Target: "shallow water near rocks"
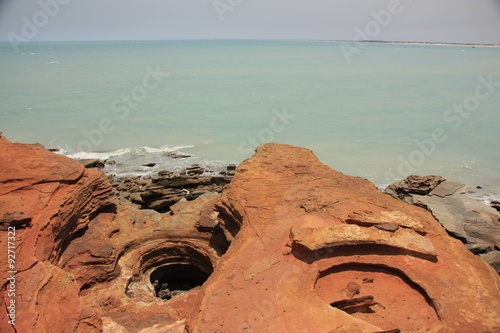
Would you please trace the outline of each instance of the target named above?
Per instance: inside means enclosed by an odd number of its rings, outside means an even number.
[[[500,48],[448,46],[368,44],[348,60],[342,51],[342,43],[326,42],[214,41],[166,41],[162,42],[113,42],[31,43],[20,45],[20,52],[16,54],[8,43],[0,43],[0,100],[0,129],[9,140],[28,143],[39,142],[50,148],[61,148],[61,153],[77,158],[98,158],[115,160],[116,164],[106,166],[105,172],[121,175],[140,175],[166,170],[179,171],[195,162],[217,172],[230,163],[237,164],[252,155],[255,145],[273,141],[311,148],[322,162],[344,173],[369,179],[380,187],[413,174],[435,174],[476,187],[472,195],[482,199],[500,199],[500,130]],[[169,152],[185,153],[192,157],[174,160],[163,154]],[[142,166],[152,162],[157,164],[153,167]]]

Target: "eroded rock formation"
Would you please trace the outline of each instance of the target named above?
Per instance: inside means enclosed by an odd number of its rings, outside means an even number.
[[[497,332],[500,328],[500,280],[495,271],[448,235],[429,212],[382,194],[369,181],[344,175],[321,164],[310,150],[285,145],[269,144],[259,147],[255,155],[240,165],[233,180],[222,193],[206,193],[191,201],[183,199],[171,206],[168,213],[137,209],[119,198],[102,172],[84,169],[81,164],[38,147],[11,143],[0,137],[0,215],[3,229],[16,225],[16,326],[9,325],[5,314],[0,324],[1,332],[163,332],[167,333],[262,332],[420,332]],[[8,281],[2,285],[2,309],[10,303]],[[169,300],[157,297],[160,285],[168,285]],[[1,246],[6,248],[6,231],[1,231]],[[3,261],[2,272],[10,270]]]
[[[401,181],[388,186],[385,192],[398,199],[424,208],[430,211],[450,235],[462,241],[471,252],[478,254],[500,272],[500,224],[500,213],[493,208],[465,195],[469,187],[462,183],[446,180],[439,176],[418,176],[412,175]]]

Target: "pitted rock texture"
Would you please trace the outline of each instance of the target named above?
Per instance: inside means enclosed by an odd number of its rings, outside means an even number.
[[[255,155],[238,167],[235,177],[222,193],[206,193],[191,201],[181,199],[166,214],[146,209],[138,210],[120,199],[102,172],[84,169],[82,165],[38,147],[11,143],[0,136],[0,216],[3,228],[17,224],[16,327],[8,325],[5,315],[0,323],[0,332],[140,332],[144,333],[317,332],[377,332],[393,330],[404,332],[497,332],[500,327],[499,277],[491,267],[465,249],[461,243],[447,235],[429,212],[382,194],[369,181],[344,175],[321,164],[310,150],[286,145],[268,144],[259,147]],[[162,284],[168,284],[172,298],[168,300],[156,297]],[[9,300],[5,282],[2,286],[2,309]],[[1,230],[1,246],[5,247],[6,231]],[[7,271],[4,260],[0,269]]]

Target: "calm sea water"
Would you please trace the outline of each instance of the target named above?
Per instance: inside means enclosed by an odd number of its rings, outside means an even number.
[[[163,42],[109,42],[29,43],[21,46],[17,54],[8,43],[0,43],[0,129],[10,140],[28,143],[39,142],[73,157],[97,157],[114,159],[118,164],[106,167],[109,173],[136,174],[167,169],[176,171],[196,162],[217,171],[229,163],[238,163],[251,156],[256,145],[273,141],[311,148],[323,163],[345,173],[370,179],[380,186],[413,174],[436,174],[483,189],[475,192],[484,198],[500,198],[500,48],[373,44],[360,48],[349,44],[321,42],[221,41],[167,41]],[[165,151],[190,154],[191,158],[177,160],[164,156]],[[155,161],[158,165],[151,169],[141,165]],[[348,60],[344,54],[354,50]]]

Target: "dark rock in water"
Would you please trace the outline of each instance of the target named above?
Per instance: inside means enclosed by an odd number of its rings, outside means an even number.
[[[221,172],[221,174],[230,176],[234,176],[235,175],[236,165],[234,164],[229,164],[226,168],[227,172],[225,171]]]
[[[104,168],[105,164],[104,162],[98,159],[83,159],[85,160],[80,160],[78,161],[86,167],[84,168],[93,168],[100,169]]]
[[[50,148],[46,150],[49,150],[47,151],[54,152],[58,152],[61,150],[58,148]]]
[[[174,158],[172,159],[188,158],[192,156],[190,155],[185,154],[171,153],[164,153],[163,155],[167,157]]]
[[[187,168],[181,172],[181,175],[185,174],[190,175],[199,175],[203,174],[206,170],[198,165],[195,164],[190,167]]]
[[[142,166],[147,167],[152,167],[156,166],[156,163],[148,163],[146,164],[142,164]]]
[[[105,162],[107,163],[105,164],[110,165],[115,165],[116,163],[116,161],[112,160],[110,160]]]
[[[163,176],[173,176],[174,174],[173,172],[166,170],[162,170],[158,172],[158,175]]]
[[[490,206],[500,212],[500,201],[491,201]]]

